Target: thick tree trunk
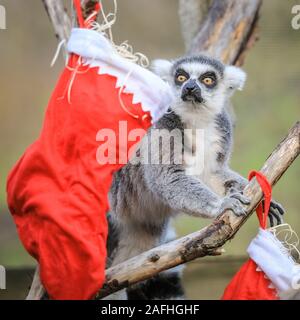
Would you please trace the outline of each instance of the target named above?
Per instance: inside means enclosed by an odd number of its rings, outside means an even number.
[[[257,38],[257,24],[259,11],[262,1],[263,0],[225,0],[213,0],[206,17],[202,22],[198,33],[195,37],[190,48],[189,53],[197,53],[202,52],[221,60],[225,63],[230,64],[236,64],[241,65],[243,62],[246,50],[251,47]]]
[[[210,4],[211,4],[212,0],[179,0],[179,15],[181,27],[181,30],[185,46],[187,52],[190,51],[191,46],[193,41],[195,37],[199,31],[200,27],[208,12]]]

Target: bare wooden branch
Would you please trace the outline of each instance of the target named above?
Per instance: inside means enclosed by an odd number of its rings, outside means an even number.
[[[207,14],[212,0],[179,0],[179,14],[181,29],[182,34],[186,50],[189,51],[193,40],[199,31],[200,26]]]
[[[45,290],[42,284],[41,285],[40,275],[39,266],[37,266],[35,272],[32,284],[31,285],[30,290],[26,298],[26,300],[40,300],[43,296],[45,294]]]
[[[49,17],[54,29],[56,37],[57,37],[59,41],[66,40],[69,38],[71,27],[71,22],[69,17],[63,5],[62,1],[52,0],[42,0]]]
[[[67,13],[62,1],[52,0],[42,0],[49,17],[54,29],[55,34],[59,41],[66,40],[69,38],[70,32],[72,26],[76,25],[76,15],[73,8],[72,11],[72,15],[75,17],[70,18]],[[92,12],[96,3],[98,3],[98,0],[83,0],[82,5],[83,15],[86,19]]]
[[[109,268],[106,272],[106,282],[96,298],[101,298],[128,286],[150,278],[162,271],[179,265],[197,258],[215,254],[216,250],[220,249],[226,242],[233,237],[243,224],[246,221],[262,199],[262,193],[259,185],[254,178],[246,187],[244,191],[246,196],[252,201],[247,208],[247,215],[240,217],[235,216],[231,211],[227,211],[207,227],[201,230],[174,241],[155,248],[113,267]],[[280,143],[266,161],[260,171],[264,174],[272,185],[276,183],[300,153],[300,122],[297,122],[289,132],[285,139]]]
[[[220,59],[225,63],[232,64],[242,64],[245,50],[254,43],[257,36],[257,28],[256,28],[260,6],[261,6],[262,0],[238,0],[240,1],[232,0],[213,0],[212,4],[206,17],[201,26],[199,31],[194,40],[189,53],[197,53],[202,52],[214,57]]]

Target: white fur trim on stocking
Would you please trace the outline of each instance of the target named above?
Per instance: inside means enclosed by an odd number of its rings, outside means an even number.
[[[299,284],[300,278],[300,267],[295,262],[288,251],[276,237],[274,234],[267,230],[260,229],[258,234],[251,242],[247,250],[250,257],[266,275],[275,287],[276,288],[281,299],[297,299],[300,295],[300,288]]]
[[[83,58],[83,62],[91,67],[99,67],[99,74],[108,74],[117,77],[117,88],[125,87],[124,92],[133,94],[133,103],[141,103],[142,107],[144,111],[150,111],[154,123],[162,117],[172,103],[173,97],[170,86],[156,75],[150,71],[126,59],[118,54],[108,39],[98,32],[88,29],[73,28],[70,39],[68,43],[68,51],[79,55]]]

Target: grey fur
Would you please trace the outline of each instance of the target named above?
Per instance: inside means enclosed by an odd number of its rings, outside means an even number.
[[[201,65],[206,64],[211,66],[215,68],[219,73],[222,78],[224,71],[224,69],[225,67],[223,63],[217,60],[207,56],[201,55],[197,55],[199,56],[187,56],[179,59],[174,62],[172,69],[173,72],[181,65],[185,63],[190,63],[195,62],[201,64]]]
[[[241,71],[229,76],[225,66],[219,61],[202,56],[184,58],[170,64],[170,68],[165,68],[167,63],[163,62],[165,74],[157,72],[173,86],[176,101],[169,111],[154,127],[150,129],[147,135],[149,137],[155,129],[164,129],[170,131],[176,129],[181,133],[188,127],[205,129],[208,133],[206,139],[209,143],[205,157],[207,168],[203,174],[188,175],[185,164],[133,164],[129,163],[115,174],[109,197],[111,209],[110,215],[110,222],[117,231],[119,244],[115,244],[109,261],[113,265],[117,264],[167,241],[167,235],[171,228],[171,219],[180,213],[188,214],[196,217],[215,218],[228,208],[238,215],[246,214],[244,205],[250,201],[241,193],[247,181],[237,173],[230,169],[229,165],[232,149],[232,123],[226,107],[229,101],[232,91],[241,87],[245,77]],[[190,101],[185,102],[180,98],[181,88],[175,85],[173,79],[175,70],[179,68],[192,68],[191,78],[197,79],[204,99],[203,104]],[[211,68],[217,75],[218,82],[215,88],[209,89],[199,83],[198,67],[201,74],[202,67]],[[143,153],[144,145],[149,142],[144,138],[140,146],[140,152]],[[174,145],[171,149],[171,157],[173,160]],[[164,150],[161,150],[163,158]],[[177,293],[181,296],[181,290]],[[135,287],[141,289],[140,285]]]

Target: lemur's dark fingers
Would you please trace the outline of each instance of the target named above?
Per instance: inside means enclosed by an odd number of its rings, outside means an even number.
[[[285,211],[283,207],[278,203],[274,201],[271,201],[271,203],[270,207],[278,210],[278,211],[280,215],[284,215]]]
[[[270,208],[269,214],[268,214],[270,222],[271,225],[271,222],[271,218],[273,223],[274,219],[273,219],[274,217],[276,221],[276,225],[278,225],[282,224],[283,221],[282,216],[279,212],[278,209]],[[272,225],[270,226],[274,226],[274,224]]]
[[[277,226],[283,223],[282,222],[282,221],[279,215],[277,214],[271,213],[270,216],[274,217],[276,221],[275,225]]]
[[[270,223],[270,227],[273,227],[274,225],[274,221],[273,217],[269,212],[268,216]]]
[[[232,194],[229,196],[238,200],[243,204],[248,205],[250,204],[250,199],[245,196],[241,193],[236,193]]]
[[[284,215],[285,211],[283,207],[278,203],[272,200],[270,206],[270,208],[272,208],[276,210],[278,210],[279,214]],[[264,200],[262,200],[262,203],[264,207]]]

